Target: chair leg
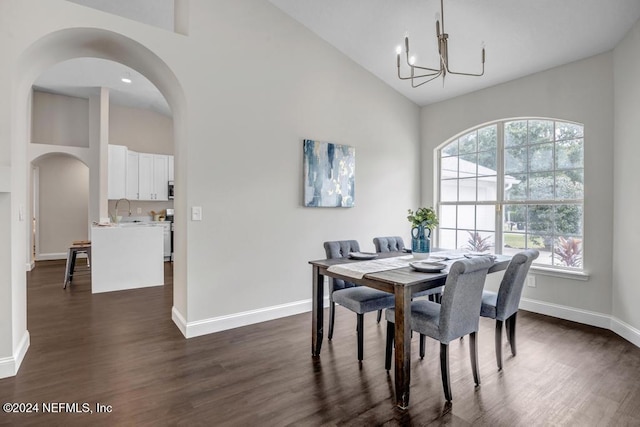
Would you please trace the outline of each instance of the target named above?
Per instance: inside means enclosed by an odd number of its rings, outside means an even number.
[[[471,332],[470,335],[470,353],[471,365],[475,384],[478,386],[480,385],[479,369],[478,362],[477,335],[477,332]]]
[[[421,334],[420,335],[419,341],[420,347],[419,345],[420,357],[422,359],[424,359],[425,353],[425,335]]]
[[[395,327],[394,323],[387,321],[387,335],[386,340],[385,363],[385,368],[388,372],[391,368],[391,361],[393,348],[393,344],[395,333]]]
[[[73,250],[71,256],[71,262],[69,276],[69,282],[71,283],[73,279],[73,275],[74,273],[77,255],[77,251],[75,250]]]
[[[452,400],[451,389],[449,377],[449,364],[448,345],[441,343],[440,346],[440,357],[441,373],[444,393],[445,395],[445,399],[449,402]]]
[[[329,322],[328,340],[331,340],[333,335],[334,328],[335,312],[335,302],[331,301],[330,303]]]
[[[499,371],[502,369],[502,333],[503,321],[499,320],[496,320],[495,333],[495,346],[496,360]]]
[[[357,313],[357,336],[358,344],[357,342],[358,352],[358,360],[361,361],[363,360],[363,329],[364,327],[363,322],[364,314],[359,313],[358,315]]]
[[[509,340],[510,345],[512,354],[514,356],[516,356],[516,324],[517,312],[507,319],[508,330]]]
[[[377,315],[377,323],[380,323],[382,314],[382,310],[378,310]]]
[[[67,258],[66,262],[65,271],[64,282],[63,289],[66,289],[67,285],[67,284],[70,280],[70,271],[71,263],[70,265],[71,257],[71,249],[69,249]]]

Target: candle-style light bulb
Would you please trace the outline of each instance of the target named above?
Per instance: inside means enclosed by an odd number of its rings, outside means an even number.
[[[402,48],[399,44],[396,48],[396,54],[399,55],[402,53]]]
[[[415,61],[415,56],[411,56],[409,59],[409,63],[410,65],[414,65]]]
[[[435,15],[435,19],[436,21],[440,21],[441,16],[440,13],[441,12],[436,12]]]

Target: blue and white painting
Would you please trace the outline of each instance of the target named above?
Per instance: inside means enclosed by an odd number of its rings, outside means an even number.
[[[304,203],[306,207],[354,207],[355,173],[355,148],[350,146],[304,139]]]

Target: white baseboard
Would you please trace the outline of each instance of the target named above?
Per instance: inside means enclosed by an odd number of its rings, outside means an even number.
[[[637,329],[614,317],[611,317],[611,330],[636,346],[640,348],[640,330]]]
[[[179,311],[173,306],[172,313],[172,319],[184,336],[190,338],[280,318],[303,313],[311,311],[312,301],[311,299],[254,310],[191,322],[187,322]],[[551,303],[522,298],[520,304],[520,309],[610,330],[640,348],[640,331],[620,320],[609,315]],[[329,307],[328,295],[324,301],[324,307]]]
[[[191,322],[186,322],[183,316],[174,307],[172,310],[172,318],[185,337],[190,338],[250,325],[280,318],[299,314],[311,311],[312,307],[312,299],[300,301],[248,311]],[[324,307],[328,307],[328,297],[325,296]]]
[[[10,377],[16,375],[25,356],[30,344],[30,336],[28,331],[25,331],[24,335],[19,344],[18,347],[12,357],[0,358],[0,378],[5,378]]]
[[[67,258],[67,254],[63,252],[64,253],[41,253],[36,255],[36,261],[58,260],[64,260]]]
[[[640,348],[640,330],[639,330],[612,316],[590,311],[578,309],[571,307],[565,306],[522,298],[520,304],[521,309],[558,318],[577,322],[610,330]]]

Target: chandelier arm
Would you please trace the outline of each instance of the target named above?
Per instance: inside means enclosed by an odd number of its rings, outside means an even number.
[[[411,62],[409,60],[409,54],[407,49],[406,53],[405,58],[406,56],[406,62],[408,67],[423,70],[437,72],[442,72],[442,68],[438,69],[431,68],[427,67],[423,67],[411,64]]]
[[[442,73],[442,71],[441,71],[429,79],[422,82],[418,84],[415,84],[413,81],[415,79],[410,79],[412,80],[412,88],[416,88],[421,86],[439,77]]]
[[[449,74],[467,76],[483,76],[485,71],[484,63],[483,62],[482,68],[482,72],[480,73],[471,73],[455,72],[450,70],[448,66],[448,64],[446,64],[446,69]]]

